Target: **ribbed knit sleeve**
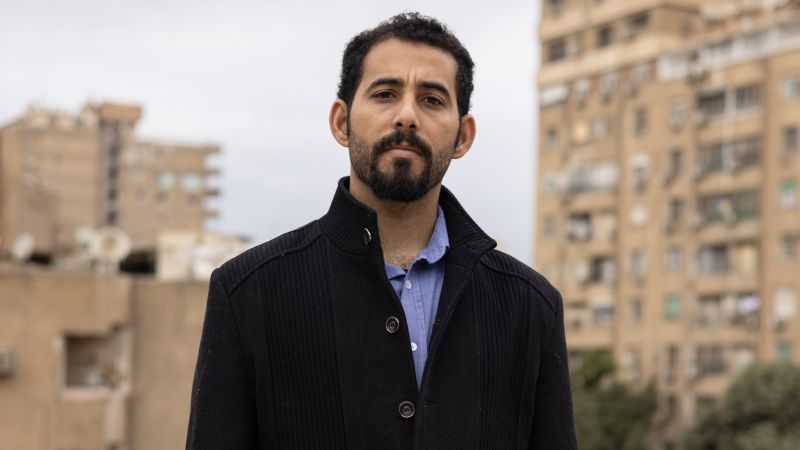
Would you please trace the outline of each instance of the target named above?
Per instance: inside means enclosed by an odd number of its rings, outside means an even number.
[[[549,343],[542,353],[535,394],[534,420],[530,442],[530,450],[568,450],[577,449],[570,387],[563,312],[563,302],[559,293],[553,288],[553,293],[555,300],[555,319]]]
[[[189,424],[186,446],[187,450],[214,449],[256,449],[258,444],[253,391],[254,379],[245,360],[241,341],[227,295],[215,270],[211,278],[203,328],[193,385]]]

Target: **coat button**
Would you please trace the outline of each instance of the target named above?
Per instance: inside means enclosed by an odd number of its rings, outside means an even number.
[[[413,403],[409,401],[404,401],[399,404],[398,409],[399,413],[402,418],[408,419],[414,416],[415,412],[415,407]]]
[[[372,241],[372,235],[368,228],[364,228],[363,231],[362,236],[364,244],[365,245],[369,245]]]
[[[392,316],[391,316],[386,320],[385,325],[385,327],[388,332],[392,334],[396,333],[399,329],[399,325],[400,325],[399,321],[396,317]]]

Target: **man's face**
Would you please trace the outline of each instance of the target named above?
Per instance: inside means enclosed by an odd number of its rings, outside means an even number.
[[[456,101],[455,78],[457,67],[455,59],[443,50],[423,44],[405,42],[398,39],[390,39],[374,45],[364,60],[363,75],[349,110],[348,127],[349,152],[353,171],[360,180],[369,186],[379,199],[409,202],[417,200],[441,182],[452,158],[458,141],[460,120]]]

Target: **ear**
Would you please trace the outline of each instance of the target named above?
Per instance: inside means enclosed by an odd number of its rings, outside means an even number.
[[[332,105],[329,115],[329,125],[334,138],[338,143],[344,147],[349,147],[349,140],[347,126],[347,115],[348,111],[346,103],[340,99],[336,99]]]
[[[474,141],[476,133],[476,122],[474,116],[467,114],[461,118],[461,125],[456,146],[454,151],[453,158],[456,159],[463,157],[470,149]]]

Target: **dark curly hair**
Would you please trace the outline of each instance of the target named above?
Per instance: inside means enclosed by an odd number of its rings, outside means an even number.
[[[350,40],[343,54],[339,87],[337,95],[350,108],[363,73],[363,62],[369,50],[376,44],[391,38],[395,38],[405,41],[426,44],[443,50],[451,54],[457,63],[456,84],[457,104],[460,118],[469,112],[471,95],[473,90],[473,80],[474,64],[468,52],[457,38],[449,31],[445,25],[435,19],[415,12],[397,14],[376,27],[362,32]]]

